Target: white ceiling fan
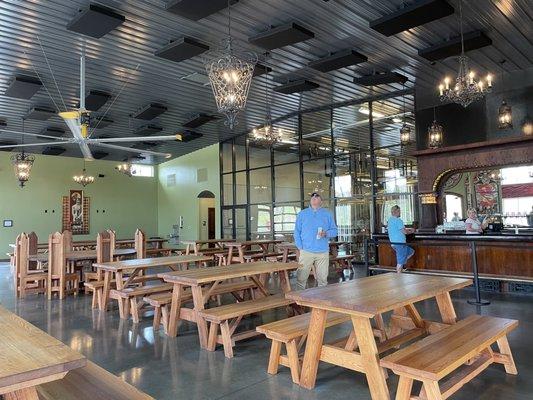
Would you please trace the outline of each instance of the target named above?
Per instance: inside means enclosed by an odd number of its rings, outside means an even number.
[[[180,135],[133,137],[95,138],[91,137],[99,123],[104,118],[118,96],[128,81],[126,81],[117,95],[104,114],[99,118],[94,128],[89,131],[91,120],[90,111],[85,108],[85,56],[83,53],[80,58],[80,91],[79,108],[75,110],[60,112],[58,114],[68,126],[73,136],[72,138],[60,138],[53,136],[6,130],[1,130],[0,132],[19,134],[37,138],[51,139],[54,141],[43,143],[44,142],[20,144],[1,145],[0,149],[7,148],[23,148],[41,146],[67,144],[78,144],[85,160],[94,160],[91,149],[92,146],[96,146],[101,147],[144,155],[149,155],[170,158],[172,154],[132,148],[118,145],[112,143],[131,142],[139,142],[148,141],[152,142],[180,140]],[[51,69],[48,65],[58,92],[61,96]],[[54,105],[56,103],[45,86],[45,88]],[[43,48],[43,53],[48,64],[48,61]],[[35,68],[34,69],[37,75],[39,75]]]

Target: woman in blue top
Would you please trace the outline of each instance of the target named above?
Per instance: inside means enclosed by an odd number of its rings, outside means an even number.
[[[405,265],[408,259],[414,255],[414,250],[410,247],[406,245],[406,234],[415,233],[414,229],[405,227],[403,222],[400,217],[401,211],[399,206],[396,205],[391,208],[391,216],[388,221],[387,226],[389,239],[392,247],[395,251],[397,260],[396,271],[399,273],[405,270]]]

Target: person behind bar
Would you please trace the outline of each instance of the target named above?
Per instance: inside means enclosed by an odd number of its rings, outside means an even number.
[[[301,290],[306,288],[307,281],[313,264],[315,265],[316,278],[319,286],[326,286],[329,269],[329,243],[328,238],[332,238],[337,236],[337,227],[330,211],[321,207],[322,203],[322,198],[318,193],[314,192],[311,196],[310,201],[310,206],[302,210],[298,213],[295,225],[294,238],[295,244],[299,250],[299,260],[300,266],[297,270],[297,289]]]
[[[414,250],[406,244],[406,234],[414,233],[414,229],[405,227],[403,222],[400,217],[401,213],[400,207],[398,205],[394,205],[391,209],[391,216],[387,222],[389,240],[393,249],[395,250],[397,263],[396,268],[396,272],[400,273],[405,270],[405,265],[408,259],[414,255]]]
[[[466,219],[465,224],[466,230],[466,234],[479,234],[483,232],[482,225],[482,224],[478,218],[476,210],[473,208],[469,208],[467,211],[468,218]]]

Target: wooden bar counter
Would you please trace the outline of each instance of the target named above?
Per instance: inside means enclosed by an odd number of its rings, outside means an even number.
[[[527,234],[489,234],[477,235],[455,234],[428,234],[419,233],[408,236],[407,244],[415,249],[415,255],[407,262],[407,268],[414,271],[465,276],[472,276],[472,242],[475,243],[477,265],[480,278],[494,279],[506,281],[514,281],[533,282],[533,235]],[[374,234],[373,236],[378,246],[378,266],[394,267],[396,263],[395,253],[386,234]]]

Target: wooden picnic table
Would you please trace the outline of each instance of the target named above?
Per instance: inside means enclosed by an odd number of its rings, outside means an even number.
[[[180,244],[186,245],[186,250],[184,251],[188,254],[193,250],[195,254],[198,254],[201,250],[203,246],[208,245],[214,245],[216,248],[223,249],[223,243],[230,242],[234,241],[234,239],[210,239],[206,240],[182,240]]]
[[[81,241],[73,241],[72,243],[73,247],[82,247],[87,246],[96,247],[96,240],[85,240]],[[163,243],[168,242],[168,239],[158,238],[151,239],[146,239],[146,244],[151,244],[157,248],[161,248]],[[133,247],[135,243],[135,239],[116,239],[116,245],[129,246]],[[40,250],[44,250],[48,249],[48,243],[39,243],[36,247]],[[8,247],[14,248],[17,246],[11,242]]]
[[[256,239],[258,240],[225,242],[224,246],[228,248],[228,253],[226,263],[228,265],[232,264],[235,260],[240,263],[245,263],[244,255],[246,249],[251,247],[256,246],[260,247],[263,254],[267,254],[269,249],[270,245],[275,244],[281,243],[284,241],[280,239]],[[237,253],[234,251],[237,250]]]
[[[58,340],[52,337],[26,321],[0,306],[0,366],[0,395],[4,395],[6,399],[35,400],[39,399],[36,387],[37,385],[62,379],[68,372],[86,366],[86,358]]]
[[[456,315],[450,296],[451,291],[463,288],[472,284],[470,279],[453,278],[410,274],[388,273],[325,286],[287,293],[286,298],[294,300],[297,304],[311,308],[311,315],[300,380],[300,385],[309,389],[314,388],[319,361],[337,365],[366,374],[372,400],[386,400],[391,398],[387,387],[385,371],[380,365],[380,353],[421,336],[436,331],[456,322]],[[328,310],[351,315],[353,327],[350,337],[344,347],[324,344],[323,340],[326,318]],[[390,337],[377,344],[371,323],[371,318],[381,318],[382,313],[394,310],[391,320]],[[442,323],[424,320],[418,312],[414,304],[430,298],[435,298],[442,318]],[[358,344],[358,352],[353,350]]]
[[[157,275],[166,282],[173,284],[172,300],[169,321],[168,335],[174,338],[177,334],[177,327],[178,317],[187,320],[197,323],[201,348],[207,348],[207,322],[197,314],[205,308],[205,304],[214,288],[224,281],[236,278],[250,278],[256,285],[263,296],[270,295],[264,284],[265,278],[268,274],[275,272],[279,273],[282,290],[287,293],[291,290],[287,271],[298,268],[298,264],[294,263],[268,262],[253,262],[236,265],[215,267],[211,268],[161,273]],[[182,306],[181,297],[185,287],[191,287],[194,307],[192,310]]]
[[[97,254],[96,250],[78,250],[74,251],[70,251],[65,254],[66,259],[70,266],[69,270],[73,270],[72,265],[77,262],[89,260],[89,261],[97,259]],[[48,254],[44,253],[39,253],[34,255],[30,255],[28,258],[29,261],[37,262],[37,269],[43,269],[43,264],[48,262]],[[135,249],[124,248],[126,249],[115,249],[113,255],[115,257],[122,257],[137,254]]]
[[[103,263],[94,263],[93,266],[97,269],[98,275],[98,279],[101,279],[103,274],[104,285],[102,295],[102,300],[99,305],[100,310],[106,310],[109,299],[109,295],[111,288],[111,283],[114,273],[115,277],[116,285],[117,290],[122,290],[131,285],[136,277],[143,271],[150,268],[156,268],[167,267],[174,271],[181,266],[193,263],[208,263],[212,258],[208,256],[189,255],[136,259]],[[128,278],[124,280],[123,276],[124,272],[129,272]]]
[[[276,245],[282,252],[282,262],[287,262],[289,253],[294,252],[298,260],[299,256],[299,250],[295,244],[291,242],[283,242]],[[340,246],[350,244],[350,242],[344,241],[330,241],[329,244],[330,253],[335,257],[338,255],[338,249]]]

